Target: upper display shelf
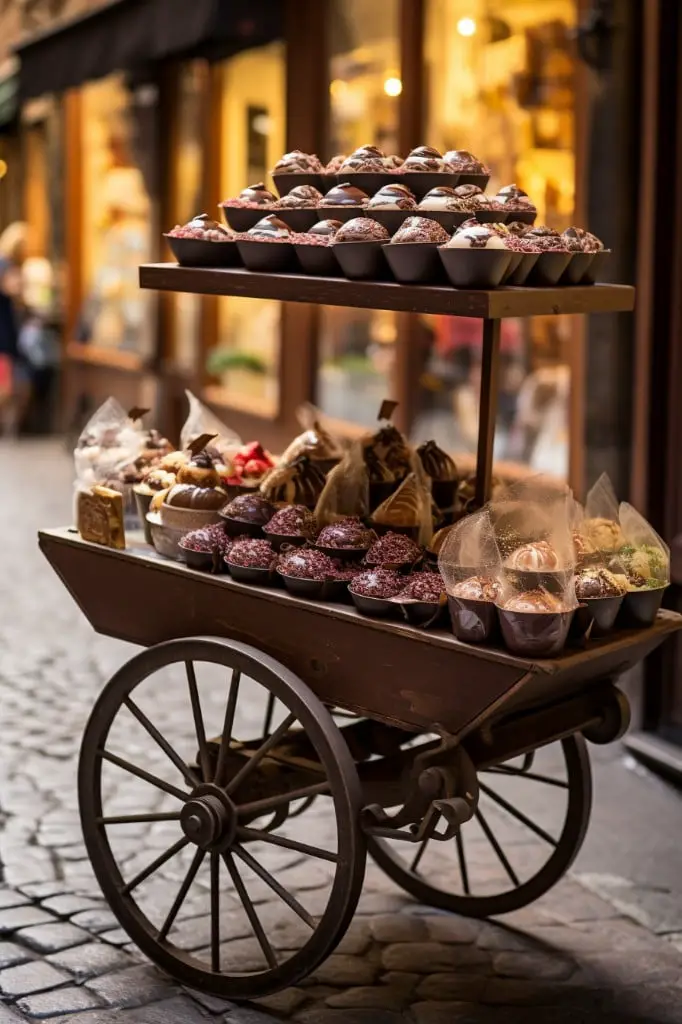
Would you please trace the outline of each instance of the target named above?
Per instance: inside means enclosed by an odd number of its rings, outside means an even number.
[[[496,319],[542,315],[627,312],[634,308],[635,290],[632,286],[604,284],[584,286],[544,288],[532,287],[503,287],[492,290],[466,290],[445,286],[414,285],[317,277],[301,274],[258,273],[242,269],[210,269],[181,267],[173,263],[160,263],[140,266],[140,286],[146,289],[203,294],[266,298],[277,300],[396,311]]]

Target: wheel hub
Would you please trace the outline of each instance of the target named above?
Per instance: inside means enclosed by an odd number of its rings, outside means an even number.
[[[183,832],[190,841],[203,849],[224,851],[230,847],[235,839],[237,824],[237,815],[235,806],[226,794],[216,786],[202,785],[197,788],[183,806],[180,816],[180,822]]]

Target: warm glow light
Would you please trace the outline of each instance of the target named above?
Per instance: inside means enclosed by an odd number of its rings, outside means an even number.
[[[332,97],[337,98],[347,91],[347,84],[344,80],[336,79],[330,82],[329,90]]]
[[[391,97],[396,97],[400,95],[402,91],[402,81],[397,77],[388,77],[384,83],[384,90],[387,95]]]
[[[457,22],[457,30],[460,35],[466,37],[471,37],[476,33],[477,29],[476,21],[472,18],[464,17]]]
[[[7,165],[5,161],[0,159],[0,180],[6,175],[8,169]]]

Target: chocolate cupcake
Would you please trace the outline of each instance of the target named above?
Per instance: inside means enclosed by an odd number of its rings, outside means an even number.
[[[248,232],[238,237],[237,246],[242,260],[247,269],[257,272],[262,271],[276,272],[291,270],[296,266],[296,258],[292,243],[293,237],[290,227],[273,213],[259,220]]]
[[[272,502],[283,502],[303,505],[310,509],[314,509],[325,485],[325,475],[309,457],[301,455],[287,463],[275,467],[266,477],[260,486],[261,494]]]
[[[374,541],[366,554],[365,561],[369,565],[391,566],[395,568],[414,564],[422,557],[422,550],[416,542],[404,534],[389,531]]]
[[[453,285],[458,288],[495,288],[500,284],[509,268],[512,254],[500,234],[488,226],[480,225],[469,228],[460,228],[446,244],[438,250],[448,277]]]
[[[295,187],[302,184],[312,185],[318,187],[322,182],[323,166],[317,155],[304,153],[298,149],[283,155],[272,170],[273,179],[281,197]]]
[[[447,166],[438,150],[428,146],[421,146],[411,150],[400,169],[401,178],[412,190],[419,200],[430,190],[439,185],[454,186],[457,182],[457,175]]]
[[[378,568],[374,568],[363,572],[353,578],[350,583],[349,590],[356,608],[363,614],[374,617],[388,617],[396,615],[398,611],[398,607],[391,599],[397,596],[403,588],[405,578],[395,571]]]
[[[334,241],[334,253],[345,276],[351,279],[380,279],[388,273],[381,245],[389,240],[389,232],[383,225],[368,217],[355,217],[343,225],[336,234]]]
[[[567,247],[566,241],[556,230],[544,225],[537,225],[530,228],[523,236],[526,241],[531,241],[540,251],[540,255],[528,278],[528,285],[550,287],[557,285],[562,278],[574,255]]]
[[[318,219],[316,210],[323,197],[321,192],[315,187],[311,185],[298,185],[280,199],[275,206],[277,214],[293,231],[302,232],[311,227]]]
[[[236,233],[202,213],[183,226],[177,225],[169,232],[164,235],[172,252],[180,266],[193,267],[224,267],[238,265],[239,255],[236,244],[237,237]]]
[[[405,184],[392,182],[385,185],[370,199],[367,210],[370,215],[385,227],[392,234],[398,229],[410,212],[416,210],[417,206],[415,198],[410,189]]]
[[[226,504],[227,496],[219,485],[220,480],[209,454],[204,448],[193,454],[190,461],[180,466],[177,476],[177,482],[164,494],[159,492],[160,519],[164,527],[183,529],[188,532],[193,529],[219,522],[218,511]]]
[[[575,609],[569,605],[559,596],[542,589],[536,589],[514,594],[497,607],[505,645],[514,653],[528,657],[551,657],[557,655],[564,647]]]
[[[330,189],[321,199],[317,208],[319,218],[331,218],[343,221],[351,220],[358,217],[360,213],[369,204],[369,197],[367,193],[349,182],[345,181]]]
[[[304,272],[309,274],[331,276],[339,276],[339,267],[333,249],[332,244],[339,229],[342,225],[342,221],[333,219],[326,219],[315,223],[303,233],[296,234],[293,244],[297,258]]]
[[[424,443],[417,448],[417,454],[424,470],[431,482],[431,490],[434,502],[439,511],[447,518],[454,515],[459,476],[456,464],[449,454],[440,448],[433,439]]]
[[[222,524],[218,524],[197,529],[189,532],[179,541],[179,548],[182,553],[182,557],[189,567],[219,573],[225,571],[224,559],[229,553],[234,543],[232,538],[228,536]]]
[[[342,600],[349,581],[338,578],[344,573],[337,562],[319,550],[306,548],[290,550],[281,555],[277,567],[277,572],[282,578],[287,589],[297,596],[320,600]]]
[[[252,537],[261,537],[263,528],[272,518],[276,511],[275,506],[260,494],[254,493],[246,493],[233,498],[221,511],[221,517],[225,523],[227,531],[230,535],[235,536],[242,534]]]
[[[427,283],[439,280],[442,276],[442,265],[436,248],[449,240],[449,234],[436,220],[418,216],[412,216],[407,218],[393,236],[390,243],[384,247],[384,253],[395,278],[402,283]]]
[[[537,215],[537,208],[526,192],[513,183],[500,189],[496,195],[496,199],[499,205],[508,212],[509,219],[518,223],[533,224]]]
[[[272,208],[277,201],[277,197],[264,187],[264,183],[260,182],[246,188],[236,197],[226,200],[219,204],[225,219],[231,228],[238,232],[248,231],[262,217],[264,212]]]
[[[500,584],[492,576],[476,575],[456,583],[448,592],[448,605],[453,632],[456,637],[464,642],[473,643],[481,643],[490,640],[495,633],[497,622],[497,615],[495,604],[501,593]]]
[[[316,546],[322,551],[334,557],[351,557],[356,558],[368,550],[376,538],[374,532],[365,526],[363,522],[357,517],[345,517],[323,528],[317,537]]]
[[[449,240],[450,236],[444,228],[434,220],[419,216],[412,216],[407,218],[391,240],[391,245],[415,243],[423,244],[424,243],[443,244]]]
[[[272,582],[274,569],[277,561],[277,555],[268,540],[250,538],[237,540],[233,545],[225,560],[230,575],[239,582],[267,585]]]
[[[431,571],[415,572],[409,576],[405,585],[394,601],[400,605],[404,616],[409,624],[424,627],[435,626],[440,622],[445,604],[445,592],[444,581],[438,572]]]
[[[276,511],[263,530],[277,552],[285,545],[299,546],[315,539],[318,531],[317,521],[312,511],[303,505],[291,505]]]

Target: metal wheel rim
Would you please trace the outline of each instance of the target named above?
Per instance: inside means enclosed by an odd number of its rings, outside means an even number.
[[[328,711],[302,681],[278,662],[250,646],[217,638],[206,637],[165,642],[136,655],[113,676],[94,706],[83,736],[78,773],[79,806],[84,839],[95,875],[110,906],[125,931],[149,958],[184,983],[227,998],[250,998],[281,990],[305,978],[331,953],[345,933],[353,917],[362,890],[366,861],[366,842],[358,824],[362,795],[356,767],[340,734]],[[308,942],[283,963],[261,973],[237,976],[200,969],[191,953],[153,936],[159,931],[131,899],[119,891],[124,882],[104,828],[95,821],[103,816],[101,785],[102,758],[96,748],[104,746],[122,700],[155,671],[185,661],[219,664],[241,671],[269,689],[285,706],[290,707],[314,744],[326,772],[337,819],[338,862],[327,906]]]
[[[537,873],[517,887],[496,895],[476,897],[447,892],[429,884],[424,877],[405,868],[404,863],[397,859],[389,841],[368,837],[368,852],[377,865],[398,885],[423,903],[472,918],[486,918],[515,911],[530,904],[542,896],[563,876],[573,863],[583,843],[589,823],[592,801],[592,777],[587,745],[582,736],[576,735],[561,740],[567,772],[568,798],[564,824],[554,852]]]

